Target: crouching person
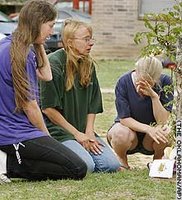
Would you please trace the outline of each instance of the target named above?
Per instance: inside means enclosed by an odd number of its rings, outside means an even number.
[[[154,57],[140,58],[136,64],[136,69],[125,74],[121,77],[117,83],[115,91],[116,99],[117,118],[116,118],[115,122],[108,132],[107,137],[108,141],[117,154],[123,164],[124,164],[125,168],[129,168],[127,157],[128,154],[133,154],[139,152],[148,155],[154,154],[153,159],[161,159],[164,153],[164,149],[168,144],[167,136],[170,131],[168,127],[164,125],[167,121],[172,109],[173,91],[167,93],[165,89],[166,86],[172,88],[172,83],[171,79],[168,75],[162,74],[162,66],[161,61]]]

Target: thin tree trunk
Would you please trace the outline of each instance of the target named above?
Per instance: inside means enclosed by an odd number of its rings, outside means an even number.
[[[177,48],[177,54],[176,59],[177,63],[177,67],[175,71],[176,83],[176,90],[177,94],[176,105],[176,114],[177,120],[181,119],[182,121],[182,34],[179,38]]]

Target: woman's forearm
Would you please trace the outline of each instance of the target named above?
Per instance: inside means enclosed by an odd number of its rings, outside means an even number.
[[[62,127],[76,137],[79,133],[79,131],[66,120],[61,114],[61,113],[56,110],[57,109],[51,108],[47,108],[43,110],[43,113],[48,117],[51,122],[57,125]]]
[[[149,125],[142,123],[141,123],[130,117],[126,118],[120,119],[120,123],[125,126],[133,130],[133,131],[146,133],[148,128],[150,127]]]
[[[52,73],[49,61],[47,56],[43,45],[42,44],[40,45],[34,45],[36,51],[38,56],[38,59],[41,59],[42,61],[40,65],[42,66],[38,66],[37,70],[36,71],[37,75],[40,80],[48,81],[52,80]]]
[[[94,124],[96,115],[94,114],[88,114],[87,117],[87,123],[85,133],[92,136],[94,133]]]
[[[30,122],[36,127],[42,131],[48,134],[49,134],[48,130],[46,126],[40,109],[36,101],[37,100],[35,100],[27,102],[26,106],[23,109],[24,112],[27,116]]]
[[[168,118],[170,113],[164,108],[160,101],[159,97],[158,96],[154,96],[156,97],[151,98],[152,102],[153,112],[155,119],[158,125],[159,124],[163,124],[167,122]]]

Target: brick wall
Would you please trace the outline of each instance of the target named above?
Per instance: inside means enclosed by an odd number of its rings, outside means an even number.
[[[144,28],[142,20],[138,20],[138,0],[93,0],[93,4],[92,23],[94,32],[94,36],[96,40],[92,53],[94,57],[108,59],[112,58],[113,59],[118,58],[122,59],[127,58],[136,58],[139,54],[140,47],[134,43],[133,39],[136,32],[140,31]]]

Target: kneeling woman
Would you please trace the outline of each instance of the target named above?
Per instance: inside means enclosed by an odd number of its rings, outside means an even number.
[[[86,162],[89,172],[113,172],[118,170],[120,166],[119,162],[112,151],[94,131],[94,122],[96,114],[103,112],[101,94],[93,61],[89,54],[94,42],[92,35],[92,30],[90,26],[83,22],[71,20],[67,20],[64,25],[62,34],[64,46],[64,49],[59,50],[49,55],[49,60],[52,68],[53,76],[53,80],[49,82],[41,82],[41,102],[43,113],[47,116],[46,123],[51,135],[73,151],[78,155]]]
[[[69,149],[64,146],[50,136],[43,119],[38,103],[38,82],[37,77],[48,81],[52,79],[51,69],[43,46],[44,41],[53,33],[53,27],[55,23],[56,12],[52,4],[42,0],[35,0],[27,2],[20,12],[18,26],[14,33],[0,41],[0,128],[0,183],[11,181],[7,177],[13,177],[24,178],[33,180],[70,178],[77,179],[81,179],[86,175],[87,169],[85,162]]]

